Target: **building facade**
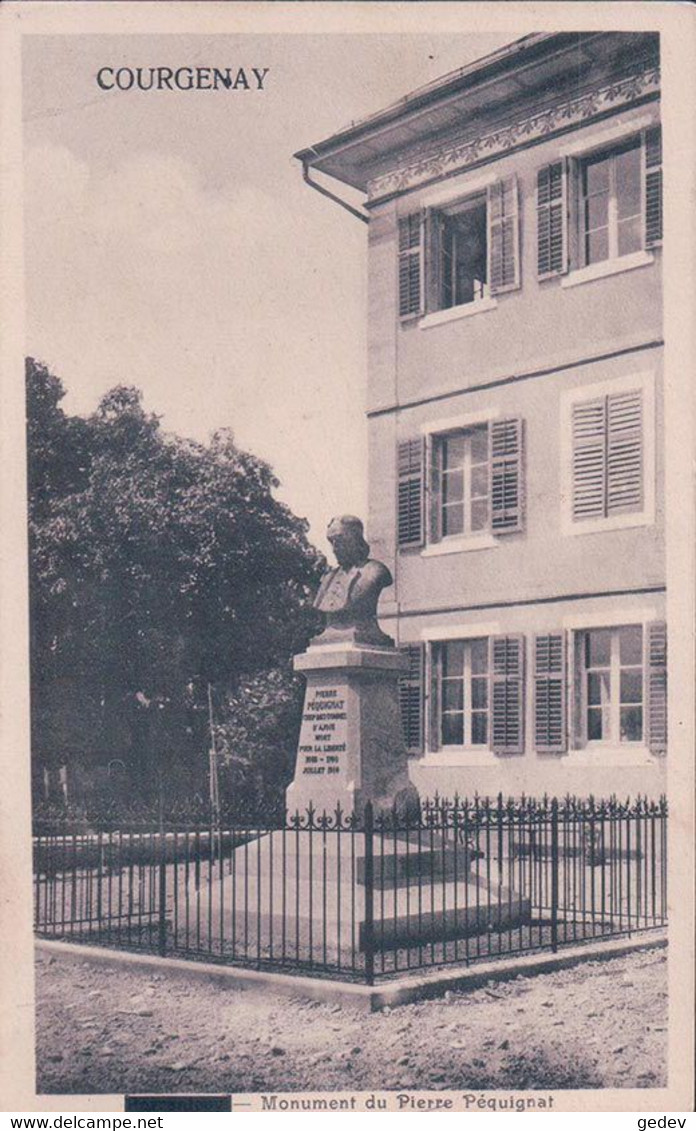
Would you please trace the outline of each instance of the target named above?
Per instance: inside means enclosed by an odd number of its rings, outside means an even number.
[[[368,228],[368,320],[369,536],[373,553],[391,567],[395,583],[380,608],[381,622],[411,658],[401,695],[412,777],[421,794],[660,794],[666,785],[666,664],[661,260],[662,218],[659,38],[647,33],[534,34],[411,95],[396,105],[300,154],[307,176],[315,170],[364,191]]]

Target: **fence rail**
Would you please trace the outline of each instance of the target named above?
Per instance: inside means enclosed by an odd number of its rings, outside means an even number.
[[[362,815],[308,811],[270,825],[186,817],[181,813],[145,823],[127,814],[92,820],[67,814],[36,822],[34,842],[35,931],[43,936],[243,965],[303,971],[366,981],[424,967],[477,961],[635,933],[666,925],[667,802],[508,800],[493,800],[426,801],[418,814],[374,813],[369,804]]]

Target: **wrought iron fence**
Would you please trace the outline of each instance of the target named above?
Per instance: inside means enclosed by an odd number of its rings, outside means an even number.
[[[369,803],[362,814],[304,812],[288,816],[271,827],[227,818],[201,820],[201,813],[172,812],[154,822],[141,813],[40,816],[34,827],[35,929],[42,936],[235,964],[295,970],[366,981],[427,966],[472,962],[640,932],[667,924],[667,801],[505,800],[427,800],[417,814],[374,813]]]

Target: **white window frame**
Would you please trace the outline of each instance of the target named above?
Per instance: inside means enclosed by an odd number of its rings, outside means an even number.
[[[500,622],[475,623],[443,625],[426,626],[421,631],[420,637],[426,644],[425,652],[424,737],[424,755],[419,760],[419,765],[436,767],[475,766],[499,767],[499,760],[489,746],[450,746],[434,749],[431,744],[433,716],[432,691],[434,680],[433,662],[434,646],[454,640],[468,641],[481,638],[490,638],[501,634]],[[489,725],[490,729],[490,694],[489,690]]]
[[[452,214],[465,207],[470,200],[487,192],[488,188],[500,178],[495,174],[489,174],[469,181],[465,186],[457,186],[445,191],[440,187],[422,196],[421,203],[424,208]],[[419,328],[423,330],[466,317],[493,310],[498,306],[497,299],[489,294],[471,302],[431,311],[420,318]],[[490,257],[490,248],[487,246],[487,256]],[[487,272],[490,276],[490,262]],[[490,278],[486,286],[490,287]]]
[[[577,536],[650,525],[655,522],[655,468],[656,454],[655,431],[655,375],[653,371],[641,371],[592,384],[584,384],[563,393],[560,400],[561,474],[561,533],[566,536]],[[573,406],[600,397],[629,391],[640,388],[642,395],[643,420],[643,507],[640,511],[584,520],[575,520],[573,516]]]
[[[573,287],[600,278],[609,276],[652,264],[655,254],[644,246],[638,251],[622,256],[615,255],[599,262],[583,266],[577,262],[582,233],[581,218],[581,193],[580,182],[582,162],[605,151],[609,153],[634,138],[638,137],[641,153],[641,176],[642,182],[641,201],[642,216],[641,231],[644,243],[645,235],[644,198],[645,161],[643,131],[659,123],[659,116],[648,115],[615,125],[584,139],[565,145],[559,149],[559,157],[569,160],[571,166],[569,192],[576,198],[570,204],[575,229],[571,239],[571,254],[570,271],[560,280],[563,288]]]
[[[490,424],[502,415],[499,407],[487,410],[428,422],[421,426],[421,432],[425,439],[425,471],[426,483],[424,512],[425,532],[425,544],[421,551],[421,558],[488,549],[498,545],[498,540],[490,530],[479,533],[446,536],[436,542],[431,540],[431,532],[433,524],[432,508],[432,496],[429,479],[433,456],[433,446],[444,436],[451,433],[462,432],[484,424],[489,427],[489,446],[490,444]]]
[[[569,614],[562,618],[562,626],[568,633],[568,677],[567,681],[569,746],[567,755],[574,766],[597,768],[601,767],[654,765],[655,760],[646,741],[646,721],[647,717],[646,698],[647,674],[643,663],[643,742],[615,743],[594,742],[581,746],[577,745],[578,737],[575,732],[576,692],[579,674],[576,669],[576,638],[578,634],[598,628],[614,629],[626,626],[638,625],[642,627],[644,646],[650,623],[664,615],[654,606],[633,606],[620,610],[575,614]]]
[[[590,739],[588,735],[588,717],[590,705],[587,696],[587,680],[588,670],[584,658],[580,661],[582,670],[577,674],[580,684],[580,714],[582,721],[582,749],[604,751],[618,747],[622,750],[627,748],[640,749],[645,746],[646,711],[645,628],[639,624],[624,624],[615,626],[606,625],[576,630],[573,637],[573,645],[576,655],[583,646],[583,639],[587,633],[605,631],[611,634],[610,654],[608,668],[610,679],[611,697],[609,707],[609,724],[610,738]],[[641,655],[640,664],[631,666],[640,668],[642,684],[642,695],[640,705],[642,716],[642,737],[637,740],[621,740],[620,729],[621,702],[620,697],[620,679],[621,673],[619,632],[622,628],[639,628],[641,632]],[[578,740],[577,734],[573,739]]]

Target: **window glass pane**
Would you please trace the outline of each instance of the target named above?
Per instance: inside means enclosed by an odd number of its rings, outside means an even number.
[[[606,227],[608,220],[608,193],[596,196],[590,197],[587,202],[586,209],[586,226],[588,231]]]
[[[443,535],[447,536],[461,534],[463,531],[463,509],[458,505],[443,508]]]
[[[620,221],[618,227],[618,252],[619,256],[626,255],[641,250],[642,244],[642,220],[640,216],[636,216],[628,220]]]
[[[474,677],[471,682],[472,710],[485,709],[488,704],[488,682],[487,677]]]
[[[457,230],[453,241],[453,251],[455,287],[455,304],[464,304],[483,297],[487,275],[487,240],[486,203],[484,201],[467,208],[452,218]]]
[[[460,714],[444,714],[442,718],[442,741],[443,745],[463,745],[463,716]]]
[[[463,675],[464,665],[464,645],[463,641],[454,641],[444,644],[442,650],[442,662],[443,676]]]
[[[479,499],[472,501],[471,516],[471,528],[473,532],[485,530],[488,524],[488,501]]]
[[[602,721],[603,717],[601,709],[595,708],[590,708],[587,715],[588,725],[588,740],[591,741],[601,740],[603,736],[603,730]]]
[[[484,464],[476,466],[472,469],[471,484],[471,489],[472,497],[476,497],[487,496],[489,483],[488,468],[488,464]]]
[[[615,156],[615,178],[618,214],[619,218],[636,215],[641,209],[641,177],[640,148],[636,146]]]
[[[597,706],[606,705],[610,700],[610,675],[608,671],[588,672],[587,692],[588,700],[588,705]]]
[[[609,184],[609,173],[610,157],[599,157],[588,160],[585,164],[584,169],[584,186],[585,194],[587,195],[608,190]]]
[[[638,625],[622,627],[619,631],[620,659],[622,665],[642,664],[643,656],[642,626]]]
[[[608,233],[606,229],[601,229],[597,231],[589,233],[586,238],[586,264],[590,264],[603,261],[607,259],[609,254]]]
[[[472,462],[475,464],[486,461],[488,457],[488,428],[485,426],[480,428],[476,428],[471,431],[471,450]]]
[[[478,640],[473,640],[470,645],[471,653],[471,669],[473,674],[480,674],[488,672],[488,639],[480,639]]]
[[[455,467],[461,467],[464,460],[466,441],[464,434],[456,434],[445,438],[442,442],[443,454],[443,469],[449,469]]]
[[[622,704],[629,704],[642,703],[642,672],[640,669],[622,670],[620,678],[620,700]]]
[[[642,723],[642,708],[638,707],[621,708],[620,716],[621,736],[621,741],[627,742],[636,741],[641,741],[643,728]]]
[[[592,630],[587,633],[587,657],[586,662],[588,667],[608,666],[610,661],[611,643],[611,630],[600,629],[598,630]]]
[[[488,718],[487,713],[479,712],[475,712],[472,716],[472,745],[487,745],[488,739]]]
[[[463,472],[460,470],[443,473],[442,481],[443,503],[460,502],[463,497]]]
[[[444,679],[442,686],[443,692],[442,701],[443,711],[452,710],[463,711],[463,683],[461,679]]]

